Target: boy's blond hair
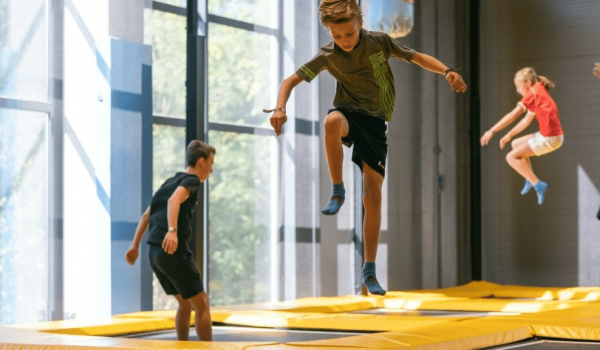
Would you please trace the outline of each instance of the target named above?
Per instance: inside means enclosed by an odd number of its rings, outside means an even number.
[[[327,27],[327,23],[340,24],[356,18],[360,22],[362,22],[362,11],[356,0],[322,0],[319,7],[320,18],[321,24],[325,27]]]

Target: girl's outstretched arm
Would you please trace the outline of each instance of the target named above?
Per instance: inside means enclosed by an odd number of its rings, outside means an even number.
[[[535,112],[528,111],[524,118],[509,131],[500,141],[500,148],[503,149],[506,144],[516,135],[523,131],[523,130],[529,126],[535,117]]]
[[[494,135],[496,133],[503,129],[512,123],[525,111],[523,105],[522,107],[519,103],[512,111],[507,114],[491,128],[483,134],[480,140],[481,145],[483,146],[487,145]]]
[[[596,62],[598,63],[595,63],[595,67],[593,71],[593,73],[596,77],[600,78],[600,62]]]

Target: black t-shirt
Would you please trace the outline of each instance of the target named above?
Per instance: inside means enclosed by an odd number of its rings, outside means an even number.
[[[152,198],[150,205],[150,212],[149,235],[147,242],[151,244],[161,245],[168,230],[167,207],[168,201],[178,187],[182,186],[186,188],[190,191],[190,197],[181,204],[177,224],[178,247],[176,253],[188,251],[188,245],[191,234],[191,218],[196,206],[198,189],[200,185],[200,181],[197,176],[189,173],[178,172],[172,177],[166,180],[157,191]]]

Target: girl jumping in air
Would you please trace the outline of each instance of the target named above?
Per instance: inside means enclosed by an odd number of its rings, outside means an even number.
[[[561,147],[563,143],[563,133],[559,118],[557,107],[554,101],[548,93],[555,85],[544,76],[538,76],[532,67],[527,67],[517,71],[514,80],[517,92],[523,97],[515,108],[505,116],[491,128],[483,134],[480,140],[482,146],[486,146],[495,134],[515,121],[523,112],[527,112],[524,118],[517,124],[504,136],[500,140],[501,150],[515,136],[524,130],[536,118],[539,125],[539,131],[533,134],[529,134],[516,139],[511,142],[512,150],[507,154],[506,159],[509,165],[527,180],[521,192],[523,196],[533,187],[537,193],[538,205],[543,203],[548,184],[540,180],[533,171],[531,164],[530,157],[549,153]]]

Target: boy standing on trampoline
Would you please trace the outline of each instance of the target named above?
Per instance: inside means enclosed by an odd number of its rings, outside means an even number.
[[[345,190],[342,180],[343,144],[349,147],[354,144],[352,159],[361,169],[363,182],[364,228],[363,232],[365,260],[362,282],[372,294],[384,295],[386,291],[378,283],[375,272],[375,264],[381,219],[381,189],[384,178],[387,153],[386,122],[391,121],[394,108],[395,90],[392,72],[387,59],[394,57],[414,63],[428,70],[444,75],[454,91],[465,92],[466,86],[461,76],[435,58],[415,51],[400,44],[386,34],[364,30],[362,26],[362,10],[355,0],[322,0],[319,9],[321,23],[331,34],[333,42],[321,48],[315,57],[282,82],[278,95],[276,108],[265,112],[274,112],[269,121],[278,136],[281,132],[282,126],[287,120],[285,106],[293,88],[303,81],[310,82],[323,70],[327,70],[337,81],[336,95],[324,123],[324,142],[330,176],[333,184],[331,200],[321,212],[325,215],[334,215],[340,210],[345,198]]]
[[[151,266],[166,294],[174,296],[178,303],[176,318],[176,330],[178,340],[189,340],[189,327],[192,308],[195,309],[195,329],[200,341],[212,341],[212,324],[208,297],[203,288],[201,277],[188,243],[191,236],[191,218],[197,203],[198,188],[210,175],[216,152],[215,148],[203,142],[194,140],[187,146],[186,159],[187,167],[185,172],[179,172],[165,182],[152,197],[150,205],[140,218],[131,247],[127,252],[125,258],[130,265],[134,264],[139,254],[139,244],[149,225],[149,258]]]
[[[515,75],[514,81],[517,91],[522,97],[515,108],[507,114],[491,128],[483,134],[480,140],[482,146],[486,146],[495,134],[515,121],[522,113],[527,112],[524,118],[509,131],[500,141],[501,150],[515,136],[524,130],[536,118],[539,124],[540,131],[533,134],[526,135],[512,141],[512,150],[507,154],[506,159],[509,165],[523,177],[527,180],[520,194],[524,195],[533,187],[537,193],[538,205],[543,203],[548,184],[537,177],[532,168],[530,157],[543,155],[554,151],[562,146],[564,137],[556,104],[548,93],[555,85],[544,76],[538,76],[534,69],[529,66],[518,71]]]

